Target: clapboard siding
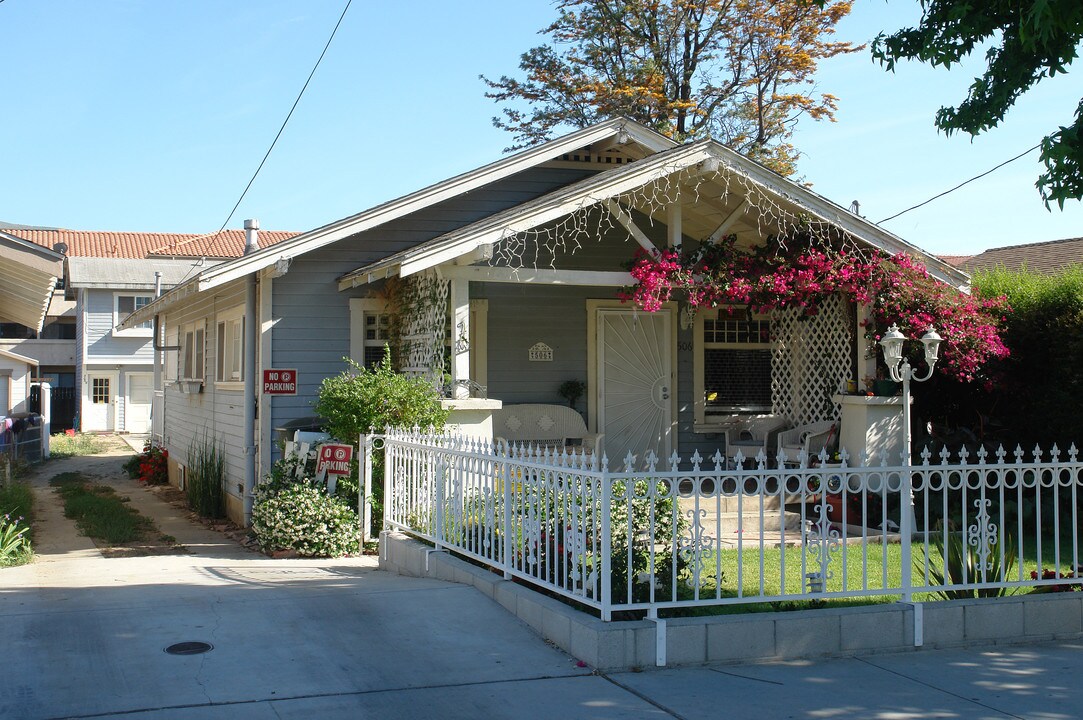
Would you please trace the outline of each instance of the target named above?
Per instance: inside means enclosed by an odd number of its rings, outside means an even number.
[[[215,335],[215,319],[217,314],[243,305],[245,296],[243,279],[217,289],[212,293],[198,296],[178,310],[167,314],[164,321],[170,336],[185,324],[202,319],[206,324],[204,355],[206,372],[203,392],[198,394],[183,394],[175,383],[165,388],[164,441],[172,457],[189,466],[189,452],[193,445],[204,441],[216,443],[225,456],[226,492],[240,498],[244,479],[244,415],[242,390],[218,388],[213,380],[218,351]],[[175,355],[177,351],[167,351]]]
[[[84,330],[87,341],[87,363],[92,365],[95,357],[117,358],[123,357],[136,364],[148,364],[153,362],[151,338],[146,336],[140,337],[130,337],[113,335],[113,313],[114,295],[113,291],[91,289],[86,291],[87,312]]]
[[[312,403],[323,379],[337,374],[347,368],[342,359],[349,355],[349,298],[370,296],[374,288],[364,286],[343,292],[338,291],[337,279],[345,273],[510,207],[517,205],[589,175],[580,170],[536,168],[459,197],[445,201],[296,258],[286,274],[274,280],[272,310],[276,323],[272,335],[271,366],[298,369],[298,395],[275,397],[271,404],[271,427],[279,427],[292,420],[313,415]]]

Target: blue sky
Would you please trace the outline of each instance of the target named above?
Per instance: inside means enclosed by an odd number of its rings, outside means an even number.
[[[0,3],[0,85],[5,107],[0,119],[4,171],[0,176],[0,221],[75,229],[210,232],[221,226],[273,138],[340,14],[345,0],[68,0],[6,0]],[[281,139],[229,226],[240,227],[244,217],[258,217],[263,228],[305,231],[498,158],[511,138],[489,123],[496,111],[477,76],[515,73],[519,53],[542,40],[536,32],[553,17],[553,7],[542,0],[392,3],[355,0],[334,42]],[[817,87],[840,97],[837,122],[802,124],[794,140],[804,153],[798,171],[820,193],[845,206],[860,200],[862,214],[876,222],[970,178],[1035,145],[1053,126],[1067,123],[1083,92],[1083,66],[1022,98],[1001,128],[976,139],[938,134],[931,122],[937,108],[960,100],[979,65],[946,71],[914,65],[887,74],[864,52],[823,62]],[[1078,202],[1048,213],[1033,186],[1041,166],[1036,153],[883,226],[922,247],[943,254],[970,254],[991,247],[1083,236],[1083,209]],[[839,36],[859,43],[916,19],[917,2],[858,0],[854,12],[839,28]]]

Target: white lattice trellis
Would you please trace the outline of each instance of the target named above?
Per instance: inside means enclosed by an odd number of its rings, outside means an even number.
[[[445,368],[445,355],[448,313],[449,282],[430,270],[410,277],[405,280],[407,284],[400,309],[402,329],[400,340],[401,370],[406,375],[429,378],[436,384],[441,384]]]
[[[809,316],[798,310],[779,311],[771,315],[776,344],[772,365],[772,400],[775,412],[797,425],[838,418],[838,407],[830,398],[845,386],[852,373],[851,346],[854,325],[848,301],[838,294],[824,298],[817,315]]]

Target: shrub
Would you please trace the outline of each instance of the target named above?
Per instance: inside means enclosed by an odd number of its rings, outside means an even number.
[[[0,567],[7,567],[13,565],[25,563],[29,558],[31,551],[30,541],[27,536],[29,529],[23,522],[23,517],[14,517],[6,513],[0,516]]]
[[[386,427],[407,428],[416,427],[442,429],[449,413],[440,405],[441,396],[427,380],[399,375],[393,370],[389,348],[385,346],[384,359],[370,370],[347,358],[348,369],[337,376],[324,379],[314,405],[315,412],[326,420],[325,429],[330,435],[354,446],[358,458],[358,435],[383,432]],[[373,464],[373,497],[369,499],[373,508],[373,532],[379,532],[382,516],[383,468],[381,454],[375,454]],[[340,480],[336,492],[351,508],[358,505],[359,482],[355,464],[354,474]]]
[[[296,466],[296,459],[289,458],[277,463],[271,477],[257,488],[252,517],[252,528],[261,547],[266,551],[293,549],[301,556],[322,557],[335,557],[359,552],[360,532],[358,516],[342,498],[327,495],[308,475],[297,480],[292,473]]]
[[[137,479],[146,484],[157,485],[166,484],[168,480],[168,450],[148,440],[145,444],[142,453],[135,455],[124,463],[124,468],[132,479]]]
[[[191,444],[188,455],[189,469],[186,490],[189,507],[203,518],[218,518],[224,516],[224,457],[219,446],[205,437],[200,441],[196,441]]]

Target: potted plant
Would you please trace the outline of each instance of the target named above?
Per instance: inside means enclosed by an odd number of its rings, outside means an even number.
[[[586,384],[579,380],[568,380],[561,384],[558,389],[558,394],[569,402],[569,407],[575,409],[577,401],[586,392]]]

